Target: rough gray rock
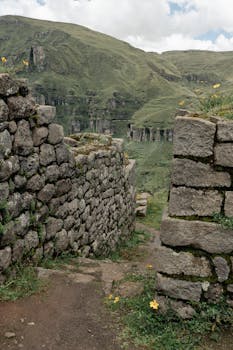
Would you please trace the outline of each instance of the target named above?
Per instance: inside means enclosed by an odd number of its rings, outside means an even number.
[[[48,184],[38,193],[37,197],[40,201],[44,203],[48,203],[52,198],[55,193],[55,186],[52,184]]]
[[[218,141],[222,142],[231,141],[232,143],[233,139],[233,122],[229,120],[227,121],[222,120],[217,122],[217,137]]]
[[[57,233],[56,232],[55,239],[55,249],[57,252],[61,252],[67,249],[69,242],[68,234],[67,234],[66,230],[63,229],[63,230]]]
[[[62,196],[62,195],[67,193],[71,190],[72,186],[71,180],[70,179],[64,180],[66,179],[61,179],[63,180],[58,181],[56,185],[56,197]]]
[[[53,123],[49,125],[48,130],[49,130],[48,141],[49,143],[54,145],[59,143],[63,140],[64,136],[63,127],[61,125],[55,124],[54,125]]]
[[[173,151],[175,155],[191,156],[202,157],[207,157],[213,155],[213,149],[216,126],[214,123],[199,118],[191,117],[181,117],[177,116],[176,119],[174,133],[174,146]]]
[[[10,119],[15,119],[28,118],[34,115],[36,106],[34,99],[28,96],[27,97],[17,96],[13,96],[9,98],[8,97],[7,105],[8,103],[9,113]]]
[[[204,293],[206,299],[210,302],[218,302],[223,295],[223,288],[221,284],[217,283],[213,284],[210,284],[209,288],[208,288],[207,292]]]
[[[8,178],[19,170],[19,161],[17,156],[13,156],[6,160],[0,160],[0,181],[4,181],[8,179]]]
[[[169,210],[169,214],[172,216],[190,216],[194,215],[203,216],[211,216],[215,213],[220,213],[223,199],[222,194],[215,190],[198,190],[190,188],[182,187],[173,187],[170,193]]]
[[[2,202],[6,200],[8,198],[9,194],[9,186],[8,182],[2,182],[4,183],[0,183],[0,202]]]
[[[52,145],[48,144],[42,144],[40,148],[40,164],[44,166],[46,166],[50,164],[51,163],[56,161],[56,157],[54,147]]]
[[[41,175],[37,174],[33,176],[28,180],[26,187],[26,189],[35,192],[41,190],[45,185],[45,180],[44,176],[39,176]]]
[[[218,277],[218,281],[221,282],[223,282],[227,280],[229,276],[230,271],[230,267],[228,265],[227,261],[223,258],[219,256],[216,256],[213,260],[213,261],[215,268],[216,273]]]
[[[58,165],[54,164],[55,165],[51,165],[47,167],[46,168],[45,173],[45,177],[46,181],[51,182],[56,182],[58,179],[60,175],[59,169]]]
[[[233,217],[233,191],[226,191],[225,194],[225,200],[224,209],[225,215],[229,217]]]
[[[0,75],[0,95],[8,97],[8,96],[17,94],[19,90],[19,85],[18,81],[13,80],[8,74],[3,73],[1,74]]]
[[[161,229],[161,235],[160,235],[162,243],[174,247],[182,247],[190,246],[197,249],[201,249],[209,253],[216,254],[230,254],[233,250],[233,230],[226,230],[221,227],[221,225],[214,223],[204,222],[196,220],[186,220],[169,218],[165,212],[162,220]]]
[[[60,165],[60,164],[69,162],[70,157],[70,153],[67,145],[63,143],[58,145],[57,144],[56,151],[56,156],[58,164]]]
[[[25,237],[24,239],[25,251],[28,252],[32,249],[35,248],[37,248],[39,244],[39,240],[38,235],[36,231],[29,231],[29,232]]]
[[[55,236],[57,232],[61,231],[63,227],[63,221],[61,219],[57,219],[52,217],[49,217],[47,221],[46,228],[46,239],[48,239],[48,240]]]
[[[46,141],[48,134],[48,128],[46,127],[37,127],[39,128],[34,128],[33,131],[32,135],[33,141],[34,146],[39,146]]]
[[[37,173],[39,166],[39,158],[38,154],[33,154],[28,157],[22,158],[21,157],[20,166],[20,173],[27,178],[29,178]]]
[[[2,250],[0,250],[0,271],[3,270],[7,269],[10,266],[11,262],[11,255],[12,251],[10,247],[7,247]]]
[[[173,160],[172,173],[172,178],[171,182],[175,185],[193,187],[231,187],[231,177],[229,173],[220,171],[214,171],[210,164],[206,164],[187,159],[180,159],[176,158]]]
[[[8,158],[11,153],[12,148],[12,144],[11,137],[8,131],[6,130],[2,131],[4,132],[0,132],[0,160],[6,158]]]
[[[215,148],[214,149],[215,159],[215,163],[218,165],[228,167],[233,167],[233,143],[229,143],[229,144],[224,143],[222,144],[216,144]]]
[[[42,105],[37,108],[36,121],[37,125],[41,126],[42,125],[47,125],[51,123],[55,117],[56,115],[56,108],[52,106]]]
[[[208,260],[204,257],[194,257],[191,253],[183,252],[178,253],[171,249],[161,246],[155,250],[155,257],[156,271],[165,273],[171,275],[176,275],[180,274],[194,276],[203,277],[207,277],[212,275],[210,265]]]
[[[8,117],[8,113],[9,111],[8,107],[5,102],[1,99],[0,100],[0,123],[5,122],[3,121],[7,121]]]
[[[170,297],[177,299],[195,301],[200,301],[202,290],[202,286],[200,282],[192,282],[170,278],[164,276],[158,273],[157,274],[157,278],[156,289],[164,294]]]
[[[14,142],[14,152],[17,154],[24,156],[26,156],[32,153],[33,151],[33,146],[32,133],[30,129],[29,123],[25,120],[21,120],[18,124],[18,127],[15,135]]]

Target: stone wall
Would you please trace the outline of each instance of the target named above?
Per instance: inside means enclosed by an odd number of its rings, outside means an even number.
[[[102,135],[82,134],[64,138],[63,129],[60,125],[53,123],[55,115],[55,107],[47,106],[37,106],[29,94],[25,83],[12,80],[7,74],[0,74],[0,281],[4,280],[5,271],[12,265],[25,259],[37,261],[45,257],[56,255],[64,251],[68,250],[85,255],[105,255],[115,248],[120,239],[128,237],[134,228],[135,197],[134,180],[134,161],[125,159],[121,140]]]
[[[178,116],[175,121],[174,140],[174,156],[168,212],[163,217],[161,229],[161,246],[156,253],[156,265],[158,273],[157,280],[157,289],[159,294],[184,301],[198,301],[203,300],[218,301],[221,296],[226,295],[229,303],[233,304],[233,229],[226,229],[216,222],[216,213],[219,218],[233,217],[233,122],[214,117],[209,120],[188,116]]]
[[[141,127],[142,128],[137,127],[132,124],[128,124],[128,130],[127,134],[128,138],[132,141],[141,142],[164,142],[162,141],[172,142],[173,140],[173,129],[169,128],[163,129],[165,128]]]

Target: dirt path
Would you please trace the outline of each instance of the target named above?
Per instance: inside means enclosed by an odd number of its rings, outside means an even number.
[[[154,231],[156,237],[145,245],[140,246],[135,257],[136,261],[124,261],[120,263],[114,263],[108,260],[100,261],[82,258],[78,259],[78,265],[65,265],[65,271],[38,269],[39,276],[50,282],[45,292],[14,302],[0,303],[0,350],[14,350],[18,349],[33,350],[120,350],[119,331],[116,320],[114,320],[104,305],[105,297],[111,293],[113,285],[124,278],[129,273],[142,273],[146,271],[146,265],[154,263],[152,254],[154,246],[157,242],[158,232]],[[141,288],[136,284],[126,283],[119,292],[128,295],[136,292]],[[11,332],[16,335],[11,338],[6,338],[6,332]],[[129,350],[134,350],[133,345]]]
[[[104,304],[106,299],[112,291],[119,296],[125,297],[139,293],[143,287],[139,282],[129,282],[124,279],[129,274],[141,274],[148,273],[148,264],[153,270],[155,266],[154,251],[156,246],[160,245],[159,232],[147,227],[142,224],[138,224],[137,230],[150,233],[152,237],[150,241],[138,247],[130,261],[113,262],[109,260],[94,260],[83,258],[77,258],[72,265],[64,265],[64,270],[49,270],[38,268],[39,277],[45,279],[47,286],[45,292],[14,302],[0,303],[0,350],[78,350],[118,350],[122,349],[119,337],[120,331],[117,320],[115,320]],[[233,350],[232,333],[228,331],[222,338],[221,343],[215,343],[208,340],[202,344],[202,350]],[[11,339],[6,337],[6,331],[14,334]],[[132,344],[127,350],[137,350]]]

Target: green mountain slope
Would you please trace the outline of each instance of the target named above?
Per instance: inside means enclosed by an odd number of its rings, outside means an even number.
[[[233,53],[185,52],[169,52],[161,55],[154,53],[146,53],[121,41],[78,25],[44,21],[15,16],[2,16],[0,20],[0,56],[8,58],[6,64],[0,63],[2,71],[8,70],[20,77],[28,79],[37,98],[38,102],[56,105],[57,109],[58,119],[64,125],[67,132],[71,130],[72,121],[80,121],[82,128],[90,128],[90,119],[110,120],[115,122],[120,121],[120,128],[130,120],[139,125],[167,125],[172,123],[179,101],[184,100],[190,108],[190,103],[195,105],[197,96],[193,90],[200,85],[208,93],[212,84],[219,81],[231,92],[233,74],[229,68],[233,59]],[[30,62],[28,66],[23,64],[23,60]]]

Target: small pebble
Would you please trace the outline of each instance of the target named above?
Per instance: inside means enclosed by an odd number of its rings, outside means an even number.
[[[5,337],[9,339],[14,337],[17,335],[15,333],[11,332],[6,332],[5,335]]]
[[[34,326],[36,324],[33,322],[29,322],[28,325],[30,326]]]

